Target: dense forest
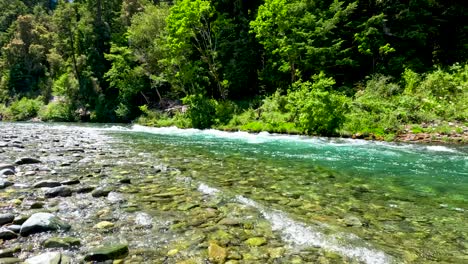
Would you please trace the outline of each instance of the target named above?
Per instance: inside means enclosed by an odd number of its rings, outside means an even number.
[[[168,1],[128,0],[76,0],[72,1],[36,0],[0,0],[0,118],[4,120],[27,120],[37,117],[45,121],[140,122],[147,125],[188,127],[326,135],[370,134],[390,139],[410,125],[414,131],[436,130],[449,133],[453,124],[466,125],[468,113],[468,6],[464,0],[185,0]]]

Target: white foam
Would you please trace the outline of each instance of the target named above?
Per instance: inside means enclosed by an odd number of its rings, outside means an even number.
[[[220,192],[218,189],[214,188],[211,187],[203,183],[201,183],[198,188],[198,192],[199,191],[207,195],[213,195]]]
[[[426,149],[431,151],[440,152],[447,152],[456,153],[457,151],[453,149],[451,149],[445,146],[426,146]]]
[[[260,211],[263,216],[272,224],[272,229],[281,232],[284,240],[296,246],[317,247],[336,252],[344,256],[355,259],[370,264],[384,264],[393,262],[392,258],[386,255],[384,252],[373,249],[367,246],[353,246],[356,244],[366,244],[355,235],[340,233],[333,235],[326,235],[315,228],[312,227],[294,220],[288,217],[283,213],[279,211],[271,211],[267,210],[252,200],[238,195],[236,198],[242,204],[253,207]]]

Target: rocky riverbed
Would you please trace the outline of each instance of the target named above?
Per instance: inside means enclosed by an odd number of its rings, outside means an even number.
[[[291,248],[272,229],[271,224],[262,217],[262,213],[248,205],[245,201],[209,195],[217,191],[195,182],[178,169],[167,167],[162,160],[155,159],[148,154],[134,151],[124,142],[119,142],[95,129],[83,127],[74,127],[3,123],[0,128],[0,263],[140,263],[339,263],[356,260],[316,248]]]
[[[216,131],[170,130],[158,135],[144,132],[148,128],[96,125],[74,125],[18,123],[0,123],[0,263],[231,263],[462,263],[468,261],[466,190],[465,170],[466,150],[460,147],[370,144],[364,141],[339,142],[312,138],[263,138],[257,135],[230,134],[220,138]],[[317,159],[329,168],[317,166]],[[230,140],[236,136],[243,140]]]

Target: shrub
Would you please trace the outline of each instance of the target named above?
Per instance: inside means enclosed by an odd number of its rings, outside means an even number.
[[[6,111],[5,115],[6,119],[16,121],[22,121],[30,119],[37,116],[39,111],[44,105],[41,96],[35,99],[31,99],[24,97],[21,100],[13,102]]]
[[[201,129],[209,128],[215,123],[216,119],[216,108],[217,102],[213,99],[209,99],[200,94],[195,94],[197,95],[192,95],[188,96],[183,99],[183,103],[189,105],[189,108],[187,112],[187,116],[190,120],[193,127]]]
[[[296,122],[299,127],[303,128],[305,132],[309,134],[332,135],[341,127],[345,120],[345,112],[347,108],[347,101],[346,97],[332,90],[335,81],[331,78],[326,78],[323,74],[313,76],[313,82],[308,81],[306,82],[299,81],[293,84],[291,89],[288,93],[288,103],[287,108],[290,109],[294,116],[297,116]]]
[[[238,109],[237,105],[233,102],[228,100],[221,100],[223,101],[218,101],[215,105],[216,123],[220,125],[225,124],[227,124],[232,118],[235,113],[237,113]]]
[[[77,121],[78,117],[74,111],[74,109],[70,103],[66,102],[58,101],[54,101],[56,102],[51,102],[40,110],[39,113],[39,117],[44,121]]]

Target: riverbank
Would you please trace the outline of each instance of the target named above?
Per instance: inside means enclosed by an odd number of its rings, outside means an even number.
[[[464,144],[468,144],[468,126],[460,122],[441,122],[426,123],[411,125],[406,125],[396,130],[396,132],[388,133],[383,132],[379,133],[341,131],[334,137],[382,141],[391,142],[420,143]],[[245,125],[227,125],[215,126],[212,128],[229,132],[243,131],[251,133],[259,133],[264,132],[291,135],[306,135],[291,123],[271,125],[264,124],[259,121]],[[164,114],[168,111],[154,112],[147,111],[145,115],[135,120],[137,124],[150,127],[164,127],[175,126],[179,128],[193,128],[188,120],[185,119],[181,113],[175,112],[170,115]]]

